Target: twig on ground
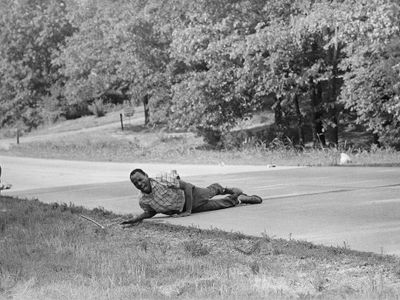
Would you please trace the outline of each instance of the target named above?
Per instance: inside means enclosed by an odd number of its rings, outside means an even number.
[[[105,227],[94,220],[88,217],[81,214],[80,216],[85,219],[93,223],[98,226],[102,229],[105,229]]]

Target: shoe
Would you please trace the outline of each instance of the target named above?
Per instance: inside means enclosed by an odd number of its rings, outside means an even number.
[[[232,187],[225,187],[224,192],[224,194],[239,195],[243,194],[243,191],[238,188]]]
[[[241,203],[246,204],[258,204],[262,203],[262,198],[256,195],[249,196],[244,194],[240,195],[239,195],[238,199]]]

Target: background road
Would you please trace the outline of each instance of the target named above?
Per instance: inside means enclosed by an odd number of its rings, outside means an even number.
[[[257,194],[263,197],[264,201],[261,205],[246,205],[224,210],[194,214],[189,217],[175,219],[161,215],[152,220],[183,225],[192,225],[207,229],[214,228],[254,235],[266,234],[272,237],[278,238],[306,240],[319,244],[348,247],[352,249],[388,254],[400,254],[400,168],[387,167],[364,167],[268,168],[264,166],[221,166],[175,165],[161,164],[155,165],[137,164],[101,163],[17,158],[0,156],[0,163],[3,167],[3,180],[13,184],[13,189],[3,194],[32,198],[36,197],[43,202],[71,202],[91,208],[100,206],[118,213],[140,213],[137,198],[137,192],[129,181],[128,176],[131,169],[141,167],[154,177],[158,172],[176,169],[183,179],[203,187],[216,181],[227,186],[238,186],[249,194]]]

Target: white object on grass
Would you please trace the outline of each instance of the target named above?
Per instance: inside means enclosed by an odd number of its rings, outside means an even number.
[[[341,153],[340,155],[340,159],[339,164],[342,165],[346,164],[351,163],[351,160],[350,156],[345,153]]]

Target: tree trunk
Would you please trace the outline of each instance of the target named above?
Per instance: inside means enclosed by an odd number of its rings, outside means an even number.
[[[339,141],[339,129],[338,114],[336,108],[335,108],[333,112],[333,120],[332,120],[335,127],[333,127],[332,137],[332,141],[335,145],[336,149],[338,147]]]
[[[281,103],[281,99],[277,97],[275,100],[274,111],[274,113],[275,125],[280,128],[282,125],[282,119],[283,119]]]
[[[338,28],[336,26],[335,31],[335,43],[333,48],[332,63],[333,68],[332,69],[331,91],[331,95],[332,108],[330,111],[330,113],[332,117],[332,121],[334,125],[333,127],[332,136],[333,142],[336,146],[337,148],[339,141],[338,114],[336,105],[338,94],[338,58],[339,52],[337,36],[338,32]]]
[[[297,119],[297,125],[298,135],[298,144],[302,146],[304,146],[304,141],[303,122],[303,118],[301,113],[299,104],[297,92],[293,97],[293,101],[294,101]]]
[[[323,115],[321,110],[322,96],[322,87],[319,81],[316,85],[311,79],[311,84],[312,90],[311,94],[312,114],[312,124],[313,142],[314,148],[318,145],[324,147],[326,146],[326,142],[324,130],[322,120]]]
[[[377,133],[373,133],[373,144],[375,144],[379,149],[381,146],[381,144],[379,140],[379,135]]]
[[[144,125],[146,125],[147,126],[150,122],[150,117],[149,100],[149,95],[146,94],[143,98],[144,114],[145,120]]]

